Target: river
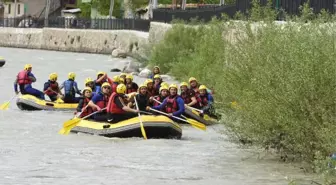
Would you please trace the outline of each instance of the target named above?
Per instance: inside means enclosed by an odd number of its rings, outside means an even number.
[[[110,139],[101,137],[82,134],[72,134],[65,136],[57,134],[64,121],[72,117],[72,113],[52,112],[28,112],[19,110],[13,100],[9,110],[0,112],[0,184],[49,184],[80,184],[85,185],[102,184],[111,184],[126,185],[135,183],[141,185],[177,184],[194,185],[241,185],[245,184],[266,185],[284,185],[289,183],[291,179],[301,179],[300,184],[310,184],[309,178],[292,165],[278,162],[277,158],[267,158],[263,160],[258,160],[253,149],[243,149],[229,141],[228,137],[222,132],[226,129],[223,125],[210,126],[206,132],[200,131],[188,126],[183,126],[183,135],[181,140],[166,140],[162,139],[144,140],[140,138],[123,139],[115,138]],[[85,77],[94,77],[99,70],[108,71],[125,63],[119,59],[112,59],[104,55],[7,48],[0,48],[0,53],[7,61],[6,65],[0,69],[0,103],[7,101],[13,96],[13,82],[17,73],[28,63],[33,64],[33,72],[37,78],[34,87],[41,89],[49,74],[56,71],[59,76],[59,82],[66,80],[68,72],[74,71],[77,75],[76,79],[82,90]],[[136,82],[142,82],[146,79],[134,77]],[[107,73],[112,76],[118,73]]]

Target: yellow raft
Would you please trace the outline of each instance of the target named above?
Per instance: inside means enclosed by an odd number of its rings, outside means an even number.
[[[210,125],[218,123],[218,119],[217,121],[216,119],[211,117],[206,114],[205,113],[203,117],[199,116],[201,115],[196,111],[193,111],[188,108],[185,109],[185,114],[186,116],[196,120],[204,124],[205,125]]]
[[[142,137],[141,129],[140,126],[139,117],[135,117],[127,120],[112,124],[105,122],[97,122],[90,120],[81,120],[76,127],[72,128],[71,131],[73,133],[83,133],[102,136],[107,137],[119,137],[123,138],[136,137]],[[181,127],[170,119],[164,116],[142,115],[141,117],[147,137],[148,138],[173,138],[180,139],[182,135],[182,131]]]
[[[42,100],[31,95],[22,95],[19,97],[18,98],[16,103],[19,109],[24,110],[30,110],[28,111],[37,110],[50,110],[55,111],[53,110],[66,111],[74,111],[77,107],[78,104],[58,103],[45,100]]]

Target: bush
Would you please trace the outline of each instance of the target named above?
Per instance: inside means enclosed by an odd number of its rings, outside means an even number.
[[[172,29],[166,33],[164,40],[153,48],[150,64],[160,66],[164,72],[170,72],[180,80],[186,81],[192,75],[208,86],[215,89],[215,95],[216,107],[228,117],[223,121],[239,139],[248,139],[263,146],[272,146],[292,154],[309,162],[314,162],[316,152],[326,156],[335,150],[336,146],[335,140],[336,120],[335,110],[336,104],[336,77],[335,27],[330,24],[311,23],[307,24],[301,23],[279,25],[269,22],[265,25],[253,23],[239,23],[235,22],[225,23],[214,19],[212,22],[206,25],[199,24],[196,28],[179,24],[174,25]]]

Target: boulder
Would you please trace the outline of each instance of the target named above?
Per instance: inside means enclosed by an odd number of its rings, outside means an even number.
[[[114,57],[121,58],[126,58],[127,56],[127,52],[120,49],[114,49],[111,54],[113,58]]]
[[[141,70],[139,74],[140,77],[144,77],[149,78],[149,77],[151,74],[152,73],[151,70],[150,70],[146,68],[142,70]]]
[[[169,81],[173,80],[173,77],[172,77],[168,75],[160,75],[163,81]]]
[[[127,73],[138,72],[139,72],[140,64],[140,63],[130,60],[132,61],[129,61],[127,65],[124,67],[123,72]]]

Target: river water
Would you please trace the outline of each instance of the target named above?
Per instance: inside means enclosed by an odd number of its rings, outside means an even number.
[[[74,115],[70,113],[52,112],[28,112],[19,110],[13,100],[9,110],[0,112],[0,184],[56,184],[80,184],[85,185],[102,184],[121,184],[156,185],[160,184],[213,185],[241,185],[245,184],[266,185],[280,185],[288,184],[291,179],[299,179],[301,184],[311,184],[308,177],[291,165],[278,162],[276,158],[267,158],[263,160],[259,160],[252,149],[243,149],[230,142],[228,137],[222,133],[226,129],[221,125],[212,126],[205,132],[183,125],[183,135],[181,140],[165,140],[161,139],[145,140],[139,138],[123,139],[115,138],[109,139],[101,137],[82,134],[72,134],[65,136],[57,134],[63,123]],[[96,73],[100,70],[108,71],[112,68],[126,64],[119,59],[111,59],[107,56],[103,55],[20,49],[10,48],[0,48],[0,53],[7,61],[6,65],[0,69],[0,103],[7,101],[13,96],[13,82],[17,73],[28,63],[33,64],[33,72],[38,79],[34,86],[41,89],[49,74],[56,71],[59,75],[59,83],[66,79],[68,73],[72,71],[78,73],[76,78],[82,90],[84,78],[89,77],[94,78]],[[145,79],[135,77],[136,82],[143,82]],[[112,76],[118,73],[108,73]]]

